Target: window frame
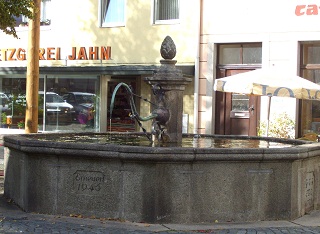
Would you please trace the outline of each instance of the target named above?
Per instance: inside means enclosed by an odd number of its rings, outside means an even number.
[[[43,15],[47,16],[48,14],[48,10],[50,5],[46,3],[47,4],[43,4],[43,2],[50,2],[53,0],[41,0],[41,6],[40,13],[41,11],[40,18],[40,26],[50,26],[51,24],[51,18],[44,18],[44,16]],[[28,26],[28,21],[30,20],[26,17],[27,16],[21,15],[15,19],[18,21],[18,20],[21,21],[18,25],[16,21],[16,27],[15,25],[16,30],[17,28],[21,28],[21,26]],[[44,12],[46,13],[43,13]]]
[[[46,15],[48,15],[50,16],[50,13],[48,14],[49,8],[50,8],[50,3],[51,5],[52,0],[41,0],[41,9],[40,22],[41,26],[47,26],[51,25],[51,18]],[[43,3],[46,2],[45,4]],[[41,24],[42,23],[44,24]]]
[[[231,65],[237,64],[238,65],[253,65],[262,64],[262,60],[263,55],[262,56],[263,51],[262,42],[246,42],[244,43],[224,43],[218,44],[217,50],[218,49],[217,55],[218,65],[218,66]],[[246,49],[247,48],[259,48],[261,52],[261,56],[259,57],[261,61],[253,62],[249,63],[245,63]],[[223,50],[224,48],[228,49],[229,48],[234,48],[238,50],[239,51],[233,52],[234,55],[238,55],[238,62],[232,63],[224,63],[225,58],[224,58],[223,54]]]
[[[181,15],[181,2],[182,1],[178,0],[178,11],[179,16],[178,19],[172,19],[162,20],[158,20],[156,19],[157,15],[157,6],[158,1],[162,1],[160,0],[153,0],[152,15],[152,22],[154,25],[169,24],[178,24],[180,23]]]
[[[311,61],[305,61],[305,58],[308,57],[308,52],[309,52],[307,47],[310,46],[317,45],[315,46],[320,47],[320,41],[299,41],[299,76],[312,82],[316,83],[315,77],[312,77],[315,79],[309,79],[311,78],[307,76],[308,71],[313,73],[317,71],[320,71],[320,63],[316,63]],[[308,130],[313,131],[313,122],[319,122],[313,120],[318,118],[316,117],[318,116],[314,116],[314,107],[317,103],[317,101],[315,100],[301,100],[303,99],[297,101],[299,101],[299,106],[298,111],[300,115],[298,119],[298,136],[303,136],[304,132],[304,130]],[[306,106],[311,106],[311,112],[309,116],[300,114],[304,112],[305,108],[304,106],[306,102]],[[309,129],[308,122],[309,120],[311,124],[311,126]],[[320,125],[315,124],[314,128],[316,128]],[[317,130],[314,131],[317,132]]]
[[[104,0],[99,0],[99,12],[98,16],[99,20],[99,27],[103,28],[118,27],[125,27],[126,25],[126,11],[127,1],[125,0],[123,0],[123,22],[103,22],[103,9],[102,4]]]

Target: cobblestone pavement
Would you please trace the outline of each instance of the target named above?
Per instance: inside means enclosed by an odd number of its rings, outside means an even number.
[[[256,234],[269,233],[320,233],[320,227],[282,227],[256,228],[234,229],[230,228],[224,229],[203,229],[182,231],[170,229],[164,226],[155,228],[151,226],[145,225],[145,229],[140,225],[137,226],[124,224],[111,222],[96,222],[84,220],[71,220],[67,218],[53,217],[34,215],[24,215],[26,216],[13,217],[7,216],[1,218],[0,227],[0,232],[3,233],[166,233],[170,234],[177,233],[234,233],[249,234],[258,233]],[[84,224],[87,222],[92,224]]]

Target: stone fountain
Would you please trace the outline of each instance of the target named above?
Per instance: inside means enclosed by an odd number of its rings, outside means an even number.
[[[161,65],[158,71],[151,77],[146,78],[145,81],[150,84],[154,95],[152,102],[152,114],[147,117],[141,117],[137,111],[135,106],[131,88],[126,83],[121,83],[117,85],[111,99],[110,115],[112,116],[113,107],[116,93],[121,86],[125,87],[129,96],[129,101],[132,113],[132,117],[138,121],[144,121],[153,120],[152,127],[153,138],[152,141],[160,141],[168,143],[181,143],[182,139],[182,127],[183,105],[183,91],[185,90],[185,86],[193,80],[190,78],[184,77],[182,73],[175,65],[177,61],[172,59],[176,56],[176,47],[171,37],[167,36],[162,43],[160,50],[161,55],[164,59],[160,60]]]
[[[30,134],[4,136],[5,154],[5,170],[4,195],[9,198],[25,211],[59,215],[75,214],[90,217],[117,219],[139,222],[160,223],[211,223],[215,220],[222,222],[239,222],[265,220],[294,219],[320,207],[320,144],[296,140],[239,136],[188,135],[189,145],[182,147],[153,147],[149,145],[131,144],[138,139],[145,139],[145,133],[48,133],[46,134]],[[190,80],[185,78],[175,67],[174,57],[175,53],[174,43],[168,37],[163,44],[161,51],[163,58],[159,71],[152,77],[146,80],[153,86],[155,107],[149,117],[143,118],[134,112],[132,116],[138,120],[152,119],[154,128],[154,140],[164,139],[169,142],[183,142],[187,136],[181,134],[182,110],[182,98],[184,87]],[[202,144],[200,140],[205,140],[205,147],[197,147]]]

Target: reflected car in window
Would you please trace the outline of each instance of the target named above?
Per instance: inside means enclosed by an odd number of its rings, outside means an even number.
[[[45,100],[46,104],[46,122],[49,124],[57,124],[55,123],[64,124],[68,124],[72,123],[72,117],[74,113],[74,107],[70,104],[65,101],[64,101],[62,97],[56,93],[52,92],[46,92]],[[39,92],[39,117],[43,112],[44,92]]]
[[[69,92],[65,94],[64,93],[63,98],[64,100],[74,106],[74,120],[75,120],[82,124],[92,125],[93,127],[94,119],[94,108],[96,97],[96,95],[92,93],[80,92]]]
[[[0,113],[1,111],[0,115],[2,112],[6,112],[8,114],[7,112],[10,111],[9,105],[10,101],[10,100],[6,94],[1,92],[0,93]]]

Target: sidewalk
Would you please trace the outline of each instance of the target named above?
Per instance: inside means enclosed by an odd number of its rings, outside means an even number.
[[[3,135],[10,134],[21,134],[25,133],[25,130],[24,129],[20,129],[4,128],[0,128],[0,139],[2,139]]]

